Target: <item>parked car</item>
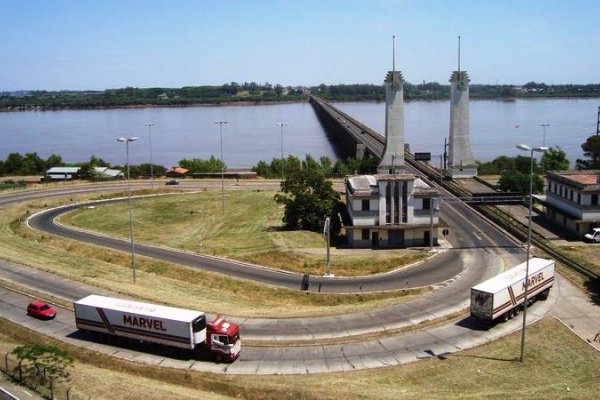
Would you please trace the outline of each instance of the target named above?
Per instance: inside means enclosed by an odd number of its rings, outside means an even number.
[[[169,185],[179,185],[179,182],[176,180],[169,180],[164,184]]]
[[[600,241],[600,228],[593,228],[592,231],[584,235],[585,240],[589,242],[594,242],[599,243]]]
[[[52,307],[46,303],[42,301],[33,301],[28,305],[27,310],[27,314],[35,317],[41,319],[51,319],[55,317],[57,312],[55,308]]]

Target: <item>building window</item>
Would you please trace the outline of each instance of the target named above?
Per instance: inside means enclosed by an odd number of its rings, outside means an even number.
[[[577,193],[577,203],[580,204],[581,204],[581,193]]]
[[[598,194],[592,194],[591,197],[591,204],[592,206],[597,205],[598,205]]]
[[[361,239],[364,240],[369,240],[370,238],[370,233],[369,229],[362,229],[361,232]]]
[[[408,182],[404,181],[402,187],[402,215],[401,219],[402,223],[407,223],[408,195]]]
[[[385,187],[385,199],[386,213],[385,211],[386,219],[386,223],[388,224],[392,223],[391,214],[391,198],[392,194],[391,190],[390,183],[387,183]]]
[[[369,211],[370,207],[369,206],[370,201],[368,199],[366,200],[362,200],[362,211]]]
[[[431,199],[429,198],[423,198],[422,201],[423,206],[422,209],[425,210],[429,210],[431,207]]]

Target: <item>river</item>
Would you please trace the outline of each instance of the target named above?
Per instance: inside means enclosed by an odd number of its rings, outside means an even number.
[[[43,159],[53,153],[61,155],[65,162],[84,162],[93,154],[115,165],[124,165],[125,147],[114,139],[120,136],[138,136],[138,140],[130,145],[130,163],[135,164],[150,162],[150,141],[154,163],[169,167],[175,165],[183,158],[199,158],[220,157],[221,144],[219,126],[214,121],[228,121],[223,127],[223,158],[229,168],[250,167],[260,160],[279,158],[281,153],[281,129],[276,123],[287,122],[283,129],[283,152],[302,158],[308,153],[317,158],[325,155],[335,160],[335,152],[309,103],[290,103],[292,104],[130,108],[124,109],[0,112],[0,158],[5,159],[10,152],[37,152]],[[573,166],[575,159],[582,158],[581,144],[596,131],[596,120],[600,99],[519,99],[514,101],[472,100],[470,106],[472,148],[475,159],[488,162],[499,155],[518,155],[517,144],[558,146],[566,152]],[[443,152],[444,137],[448,136],[449,116],[449,101],[406,101],[405,106],[405,140],[414,152],[430,152],[435,157]],[[380,102],[361,102],[357,103],[335,103],[339,108],[383,134],[384,130],[384,104]],[[144,124],[149,122],[155,123],[150,132]],[[541,124],[549,124],[545,129]]]

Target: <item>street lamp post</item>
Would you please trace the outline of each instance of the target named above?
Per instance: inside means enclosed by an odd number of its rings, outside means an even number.
[[[282,122],[275,124],[278,126],[280,126],[281,146],[281,172],[282,182],[284,179],[284,167],[283,148],[283,132],[284,126],[286,126],[289,124]]]
[[[154,188],[154,181],[153,166],[152,145],[151,131],[151,127],[155,125],[155,123],[145,123],[144,125],[148,127],[149,140],[150,152],[150,165],[151,179],[151,183],[152,191]]]
[[[324,226],[323,232],[326,243],[326,270],[325,277],[333,277],[333,274],[331,274],[330,265],[330,217],[326,217],[325,221]]]
[[[131,245],[132,265],[132,273],[133,283],[136,284],[135,252],[133,232],[132,213],[131,192],[130,177],[129,154],[129,143],[137,140],[137,137],[130,137],[128,138],[122,137],[115,139],[119,142],[124,142],[126,146],[126,161],[127,177],[128,197],[129,219],[130,241]]]
[[[220,135],[220,148],[221,170],[221,184],[222,194],[221,198],[222,202],[222,213],[224,214],[225,209],[224,202],[224,172],[223,151],[223,139],[222,130],[223,124],[227,124],[229,122],[227,121],[215,121],[214,123],[219,125]]]
[[[548,123],[543,123],[539,125],[543,128],[543,139],[542,146],[546,146],[546,128],[551,125]]]
[[[548,148],[544,146],[533,148],[524,144],[519,144],[517,148],[524,151],[530,151],[530,171],[529,194],[528,227],[528,231],[526,253],[526,260],[525,283],[523,309],[523,316],[521,336],[521,341],[520,362],[524,362],[525,333],[526,323],[526,315],[528,298],[529,280],[529,265],[531,241],[532,210],[533,179],[533,152],[544,152],[548,150]]]

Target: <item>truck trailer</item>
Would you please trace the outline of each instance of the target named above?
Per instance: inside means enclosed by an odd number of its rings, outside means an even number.
[[[238,324],[227,322],[223,317],[218,317],[209,323],[204,312],[102,296],[98,295],[91,295],[74,302],[76,325],[78,329],[91,331],[191,350],[198,352],[205,351],[218,361],[225,360],[231,362],[238,358],[241,348],[241,342]]]
[[[481,321],[491,323],[497,320],[505,321],[517,315],[524,308],[526,261],[505,271],[494,277],[471,288],[471,296],[470,315]],[[529,271],[527,296],[529,305],[538,299],[545,301],[554,282],[555,264],[554,260],[538,258],[530,258],[529,263]]]

